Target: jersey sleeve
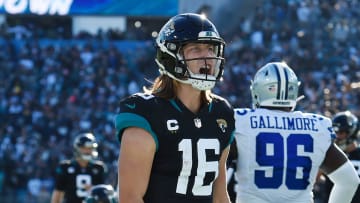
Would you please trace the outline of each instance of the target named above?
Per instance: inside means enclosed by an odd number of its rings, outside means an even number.
[[[151,117],[151,112],[152,106],[154,102],[154,96],[150,95],[142,94],[137,94],[129,97],[125,99],[120,102],[119,111],[115,117],[115,121],[116,135],[120,143],[121,141],[122,133],[126,128],[131,127],[136,127],[141,128],[150,133],[155,141],[157,150],[158,146],[158,139],[149,122],[149,120]]]
[[[66,172],[67,164],[63,162],[62,162],[56,167],[55,172],[55,188],[56,190],[65,191],[66,187]]]
[[[106,179],[108,175],[108,169],[105,163],[101,161],[98,160],[93,163],[94,164],[94,168],[95,168],[100,171],[94,180],[94,183],[97,184],[105,184]]]
[[[318,131],[315,137],[314,137],[318,142],[318,148],[320,148],[323,152],[327,153],[326,152],[334,141],[334,140],[336,137],[336,135],[333,129],[331,119],[325,116],[317,114],[309,113],[305,113],[303,114],[309,118],[316,119],[317,119],[318,123],[318,127],[317,125]]]
[[[325,140],[328,145],[327,147],[331,147],[330,146],[334,141],[334,140],[336,137],[336,135],[334,131],[332,126],[332,122],[330,118],[325,117],[321,116],[320,118],[319,116],[319,120],[322,121],[323,125],[322,123],[323,128],[323,132],[325,135]]]
[[[96,161],[96,163],[100,169],[101,171],[101,177],[100,177],[101,179],[99,184],[104,184],[107,176],[108,176],[108,168],[106,164],[104,162],[100,161]]]

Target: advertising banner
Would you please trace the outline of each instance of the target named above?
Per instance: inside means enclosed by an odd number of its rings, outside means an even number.
[[[96,15],[119,16],[172,16],[178,14],[178,0],[0,0],[0,14],[21,14],[44,15]]]

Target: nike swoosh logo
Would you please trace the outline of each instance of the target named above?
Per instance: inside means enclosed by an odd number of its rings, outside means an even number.
[[[125,104],[128,108],[133,109],[137,108],[136,107],[136,104]]]

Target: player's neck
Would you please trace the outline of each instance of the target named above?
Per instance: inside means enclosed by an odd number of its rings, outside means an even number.
[[[196,113],[199,111],[201,104],[201,91],[195,89],[189,85],[180,85],[178,88],[177,96],[180,101],[191,111],[195,113]]]
[[[84,167],[88,167],[87,166],[89,162],[90,161],[83,160],[81,159],[77,159],[77,163],[78,162],[80,166],[84,168]]]

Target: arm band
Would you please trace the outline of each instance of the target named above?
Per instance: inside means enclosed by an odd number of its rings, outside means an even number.
[[[349,203],[351,202],[354,195],[360,182],[359,176],[357,174],[353,165],[349,160],[342,165],[334,171],[327,175],[334,184],[330,194],[329,201],[328,203],[338,203],[340,202],[345,203]]]

